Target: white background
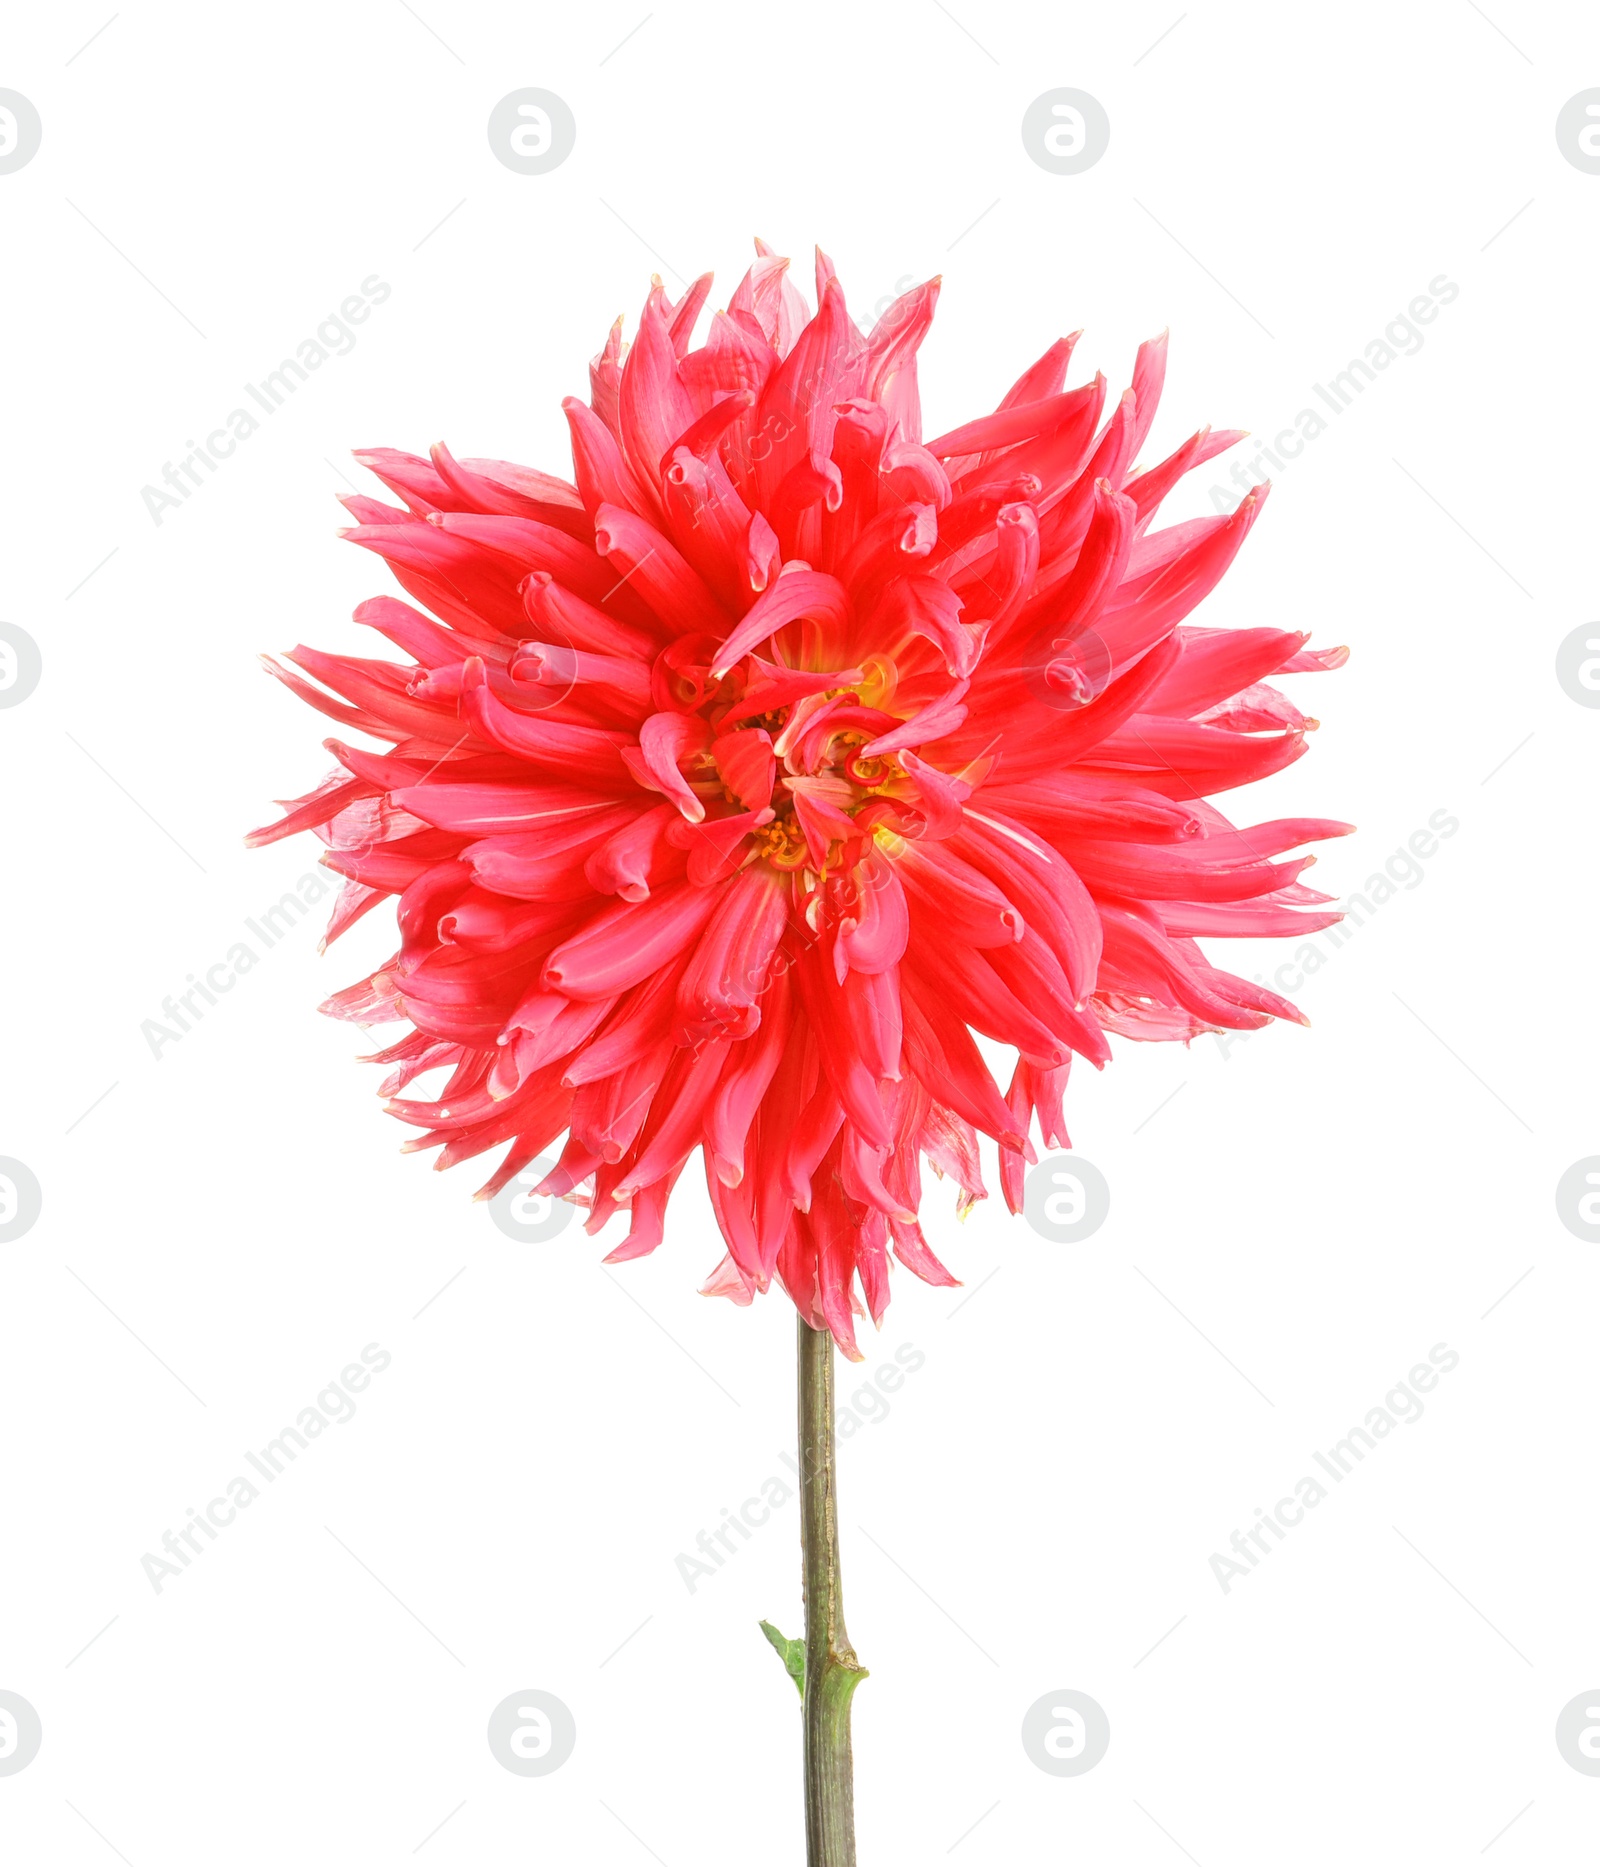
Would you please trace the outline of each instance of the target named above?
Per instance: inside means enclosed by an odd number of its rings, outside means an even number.
[[[1066,1862],[1557,1862],[1594,1846],[1600,1787],[1557,1753],[1557,1711],[1600,1681],[1594,1562],[1595,1251],[1558,1222],[1556,1180],[1600,1145],[1593,1100],[1596,714],[1557,686],[1556,646],[1592,616],[1599,181],[1561,159],[1555,113],[1600,77],[1600,18],[1576,5],[1126,5],[491,6],[126,4],[102,7],[11,8],[0,74],[44,119],[40,155],[0,181],[6,421],[0,613],[42,646],[40,688],[1,720],[8,890],[0,1149],[38,1174],[44,1216],[0,1253],[1,1684],[39,1708],[45,1747],[0,1789],[0,1848],[17,1863],[382,1862],[800,1862],[798,1704],[755,1620],[799,1631],[798,1518],[792,1502],[691,1594],[674,1559],[775,1473],[792,1434],[792,1310],[777,1296],[742,1312],[694,1293],[721,1250],[691,1173],[656,1257],[611,1271],[576,1226],[549,1246],[514,1245],[468,1197],[482,1176],[401,1158],[358,1032],[317,1017],[318,1000],[388,952],[379,914],[320,961],[308,922],[157,1061],[139,1027],[314,863],[311,838],[247,855],[240,835],[323,775],[322,723],[258,671],[254,654],[297,642],[381,654],[348,613],[387,573],[334,536],[352,446],[429,444],[567,469],[560,409],[615,315],[713,265],[724,304],[760,232],[808,273],[813,240],[833,254],[858,317],[908,279],[945,276],[922,378],[930,433],[985,411],[1056,335],[1087,327],[1072,373],[1125,383],[1137,342],[1171,324],[1173,357],[1150,460],[1205,421],[1274,435],[1441,273],[1460,296],[1282,476],[1263,521],[1200,621],[1306,628],[1353,659],[1293,689],[1323,723],[1305,760],[1241,801],[1247,821],[1300,812],[1356,821],[1309,879],[1348,895],[1440,810],[1461,827],[1297,995],[1313,1020],[1222,1049],[1128,1045],[1070,1089],[1073,1142],[1112,1184],[1111,1219],[1084,1244],[1049,1245],[991,1200],[960,1226],[937,1188],[925,1222],[965,1288],[934,1292],[903,1274],[867,1368],[911,1343],[926,1363],[843,1451],[848,1623],[871,1677],[856,1699],[859,1831],[864,1864]],[[393,1354],[350,1423],[331,1430],[158,1596],[140,1565],[371,1341]],[[393,295],[278,415],[158,527],[140,492],[373,273]],[[1441,1341],[1461,1365],[1261,1566],[1224,1595],[1208,1562]],[[579,1724],[571,1763],[538,1781],[502,1771],[484,1741],[489,1710],[530,1686],[559,1695]],[[489,109],[524,84],[557,91],[577,116],[576,153],[548,176],[513,175],[488,149]],[[1018,132],[1028,102],[1058,84],[1091,91],[1111,116],[1110,153],[1075,178],[1030,162]],[[1026,1708],[1069,1686],[1106,1707],[1111,1751],[1088,1776],[1041,1774],[1018,1738]],[[1247,976],[1288,954],[1212,947]],[[1202,513],[1226,459],[1172,505]]]

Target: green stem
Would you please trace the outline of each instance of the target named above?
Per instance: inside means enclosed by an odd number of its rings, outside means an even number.
[[[803,1709],[808,1867],[856,1867],[850,1710],[854,1689],[866,1675],[851,1645],[844,1623],[838,1529],[833,1340],[801,1320],[798,1325],[798,1380],[806,1659]]]

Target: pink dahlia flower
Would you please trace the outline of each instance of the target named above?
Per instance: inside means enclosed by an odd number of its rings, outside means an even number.
[[[1107,1062],[1109,1035],[1178,1040],[1300,1015],[1275,993],[1211,965],[1198,936],[1295,936],[1333,920],[1290,852],[1348,826],[1300,818],[1236,828],[1208,798],[1276,772],[1301,755],[1310,721],[1266,679],[1340,664],[1294,631],[1186,626],[1255,523],[1265,487],[1229,515],[1149,529],[1171,487],[1239,437],[1202,429],[1152,468],[1134,465],[1157,411],[1167,340],[1140,347],[1130,388],[1107,411],[1105,378],[1064,389],[1073,338],[1054,343],[987,415],[925,440],[916,377],[938,281],[906,293],[864,337],[820,254],[815,315],[765,246],[700,348],[690,346],[709,275],[674,305],[656,283],[630,348],[615,327],[590,369],[590,401],[567,399],[574,481],[494,460],[376,450],[357,455],[401,503],[350,496],[351,540],[380,554],[417,605],[377,596],[354,613],[403,657],[367,659],[297,648],[271,670],[310,705],[389,749],[325,742],[341,768],[253,842],[315,829],[344,882],[328,938],[395,896],[399,952],[323,1009],[359,1023],[405,1020],[413,1029],[381,1053],[391,1099],[428,1071],[450,1070],[436,1097],[389,1101],[445,1166],[505,1146],[484,1198],[567,1136],[543,1190],[588,1205],[590,1231],[629,1215],[612,1263],[655,1250],[674,1183],[697,1148],[727,1252],[704,1288],[746,1303],[778,1277],[804,1318],[854,1355],[853,1315],[885,1311],[891,1255],[931,1284],[954,1283],[918,1228],[922,1159],[980,1198],[979,1133],[998,1143],[1001,1187],[1016,1212],[1035,1118],[1046,1145],[1066,1147],[1062,1100],[1072,1056]],[[973,1031],[1018,1053],[1006,1090],[991,1077]]]

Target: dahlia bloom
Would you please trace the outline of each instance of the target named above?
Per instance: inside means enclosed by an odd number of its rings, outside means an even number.
[[[1068,1147],[1061,1104],[1073,1055],[1105,1065],[1109,1034],[1160,1041],[1300,1016],[1277,994],[1213,966],[1197,937],[1300,934],[1333,921],[1290,852],[1348,826],[1301,818],[1237,828],[1210,800],[1299,758],[1309,721],[1266,678],[1340,665],[1292,630],[1187,626],[1261,512],[1263,487],[1230,514],[1149,529],[1174,483],[1240,437],[1201,429],[1155,467],[1137,467],[1165,375],[1166,337],[1140,346],[1130,387],[1107,411],[1105,378],[1064,389],[1074,338],[1056,342],[984,416],[924,440],[916,373],[939,282],[909,291],[863,336],[820,253],[813,315],[778,257],[761,245],[756,263],[692,349],[709,275],[675,305],[656,282],[630,348],[615,327],[590,369],[590,400],[568,399],[573,481],[495,460],[374,450],[356,455],[401,503],[349,496],[350,539],[382,556],[417,605],[377,596],[355,612],[402,660],[295,650],[271,670],[312,707],[390,749],[325,742],[341,768],[252,842],[315,829],[344,884],[327,938],[395,896],[399,952],[323,1009],[355,1022],[406,1021],[383,1092],[444,1166],[505,1146],[486,1198],[566,1135],[543,1191],[588,1205],[591,1232],[626,1212],[630,1229],[607,1263],[654,1251],[674,1184],[697,1147],[727,1252],[704,1287],[743,1303],[778,1279],[806,1320],[854,1356],[853,1317],[886,1308],[890,1255],[931,1284],[955,1283],[918,1228],[922,1160],[982,1198],[978,1134],[998,1143],[1001,1190],[1016,1212],[1035,1119],[1046,1145]],[[973,1031],[1018,1053],[1006,1090],[991,1077]],[[436,1097],[400,1098],[415,1077],[450,1070]]]

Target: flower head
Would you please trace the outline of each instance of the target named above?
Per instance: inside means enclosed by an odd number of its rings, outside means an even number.
[[[382,1052],[390,1107],[446,1165],[504,1146],[488,1197],[566,1136],[543,1191],[587,1204],[592,1232],[626,1211],[630,1228],[608,1263],[656,1248],[673,1184],[697,1148],[727,1251],[704,1288],[745,1303],[777,1277],[806,1318],[854,1353],[853,1314],[884,1312],[891,1255],[930,1283],[954,1283],[918,1228],[922,1160],[982,1198],[978,1134],[998,1142],[1002,1192],[1017,1211],[1035,1118],[1047,1145],[1067,1146],[1061,1103],[1073,1054],[1104,1065],[1108,1034],[1169,1040],[1300,1016],[1275,993],[1212,966],[1197,936],[1301,934],[1332,921],[1289,852],[1347,826],[1301,818],[1237,829],[1209,799],[1290,764],[1312,725],[1266,678],[1340,664],[1294,631],[1187,627],[1261,511],[1263,487],[1230,514],[1149,529],[1174,483],[1239,438],[1202,429],[1153,468],[1134,466],[1157,409],[1166,337],[1140,347],[1130,387],[1108,411],[1105,379],[1063,388],[1074,339],[1056,342],[987,415],[925,441],[916,372],[939,284],[909,291],[864,336],[821,254],[814,316],[768,248],[759,257],[698,349],[689,345],[711,278],[673,305],[657,281],[630,348],[615,327],[591,368],[591,400],[568,399],[574,483],[502,461],[374,450],[357,456],[401,503],[351,496],[352,540],[380,554],[417,605],[378,596],[354,613],[403,657],[368,659],[297,648],[272,672],[322,713],[388,749],[326,741],[341,769],[252,841],[315,829],[344,884],[328,938],[395,896],[399,952],[323,1009],[362,1023],[404,1019],[412,1030]],[[1018,1053],[1007,1089],[992,1078],[973,1032]],[[402,1098],[414,1078],[449,1069],[436,1097]]]

